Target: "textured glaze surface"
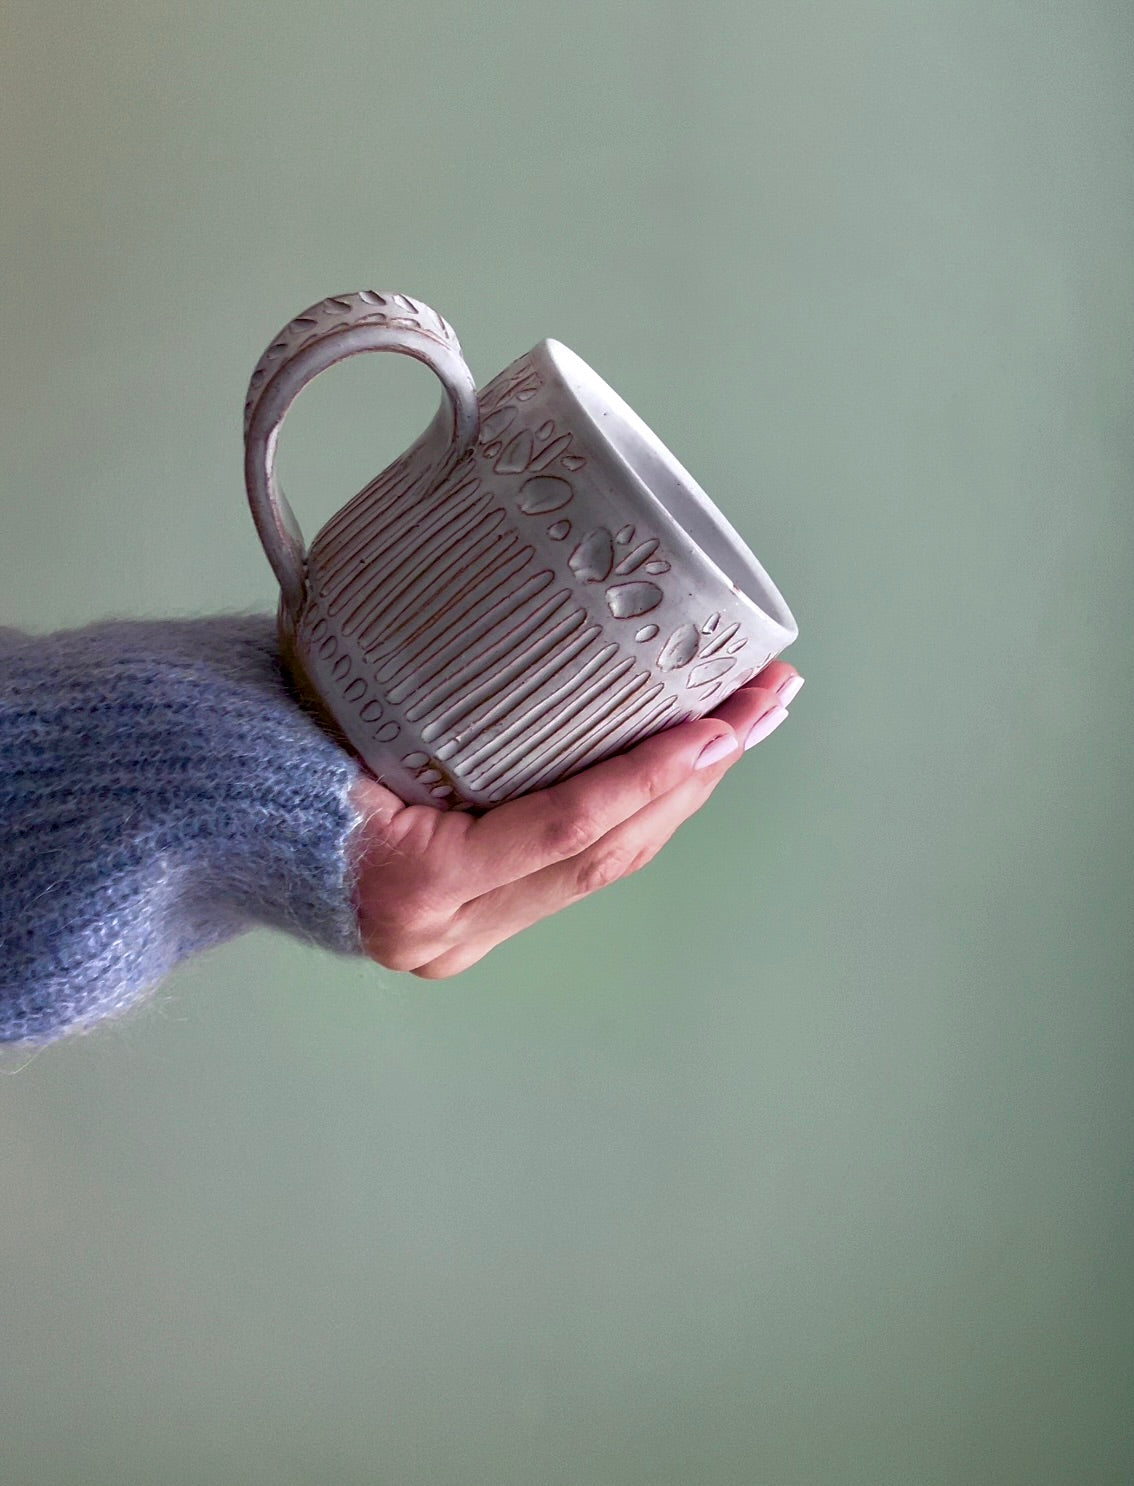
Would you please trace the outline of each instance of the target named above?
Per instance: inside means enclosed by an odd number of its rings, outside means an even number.
[[[443,409],[426,434],[327,523],[306,553],[301,601],[280,603],[284,647],[297,678],[371,770],[403,798],[448,808],[486,808],[559,780],[676,722],[703,715],[795,638],[794,620],[755,559],[691,479],[613,392],[566,348],[546,340],[506,368],[478,396],[476,439],[447,428]],[[456,340],[443,320],[414,300],[371,292],[335,297],[297,317],[260,361],[250,390],[245,430],[254,425],[257,396],[315,341],[354,334],[360,324],[405,330],[409,344],[360,349],[407,349],[425,333],[459,358]],[[288,530],[294,551],[302,551],[298,530],[287,513],[257,523],[261,532]],[[273,434],[264,440],[269,467],[286,402],[279,400]],[[694,541],[688,527],[711,544],[717,563]],[[759,591],[763,608],[730,575]],[[308,377],[288,388],[288,402]]]

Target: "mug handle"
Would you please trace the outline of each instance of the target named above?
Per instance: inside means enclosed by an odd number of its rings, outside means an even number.
[[[327,298],[297,316],[285,327],[261,357],[251,377],[244,412],[246,489],[256,529],[281,588],[283,603],[293,622],[297,619],[304,595],[306,558],[304,538],[291,507],[280,488],[276,473],[276,451],[280,429],[288,408],[305,385],[330,366],[353,355],[376,350],[405,353],[428,365],[441,381],[451,414],[448,445],[432,478],[438,484],[475,445],[479,431],[479,412],[475,384],[452,328],[435,310],[401,293],[366,291]]]

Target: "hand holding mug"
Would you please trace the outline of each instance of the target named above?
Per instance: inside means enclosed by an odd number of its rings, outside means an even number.
[[[601,762],[568,779],[477,816],[404,803],[386,787],[363,775],[354,798],[366,817],[355,844],[357,866],[356,904],[367,954],[382,965],[429,979],[449,978],[474,964],[501,942],[551,914],[644,867],[709,796],[745,749],[765,738],[787,716],[786,707],[804,683],[791,666],[775,660],[750,684],[736,691],[708,717],[655,734],[618,757]]]

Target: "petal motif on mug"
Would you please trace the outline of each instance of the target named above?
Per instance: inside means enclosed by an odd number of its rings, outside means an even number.
[[[528,467],[533,453],[533,438],[530,430],[522,428],[505,447],[495,464],[494,468],[499,473],[520,473]]]
[[[617,618],[631,618],[648,612],[657,606],[663,598],[663,591],[652,583],[644,581],[634,581],[614,585],[607,590],[606,599],[611,613]]]
[[[618,563],[615,571],[620,575],[627,575],[636,570],[651,557],[660,543],[657,538],[652,538],[633,549],[629,554]]]
[[[571,441],[571,435],[562,435],[540,450],[530,462],[530,468],[534,470],[542,470],[554,461],[569,445]]]
[[[600,582],[605,580],[610,573],[614,558],[613,540],[608,529],[600,527],[589,532],[571,554],[568,564],[578,580],[586,582]]]
[[[701,653],[705,658],[722,650],[726,653],[733,653],[728,648],[728,642],[732,640],[739,630],[739,624],[734,622],[723,629],[718,627],[712,637],[704,645]]]
[[[699,633],[695,624],[687,623],[673,632],[666,641],[658,658],[657,665],[661,670],[676,670],[688,665],[696,655],[700,639]]]
[[[735,658],[725,656],[704,661],[695,666],[689,675],[686,684],[689,688],[703,686],[718,679],[734,667],[736,663]]]
[[[574,492],[569,482],[559,476],[537,475],[525,481],[519,492],[518,503],[520,510],[529,515],[540,515],[561,509],[572,500]]]
[[[480,434],[481,442],[487,444],[496,440],[512,423],[518,411],[514,405],[507,405],[491,413],[482,420]]]

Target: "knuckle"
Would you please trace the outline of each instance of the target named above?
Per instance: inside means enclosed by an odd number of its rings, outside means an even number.
[[[653,802],[669,792],[684,774],[676,776],[672,767],[668,768],[659,763],[648,770],[644,775],[642,781],[642,789],[647,801]]]
[[[643,849],[624,846],[610,846],[590,855],[580,863],[576,879],[579,892],[584,895],[598,891],[630,875],[647,864],[653,854]]]
[[[584,810],[564,811],[552,819],[545,828],[544,845],[549,855],[556,859],[567,859],[577,856],[593,844],[599,832],[595,822]]]
[[[429,981],[437,981],[453,978],[463,967],[448,964],[443,960],[421,964],[410,972],[417,978]]]
[[[442,918],[439,905],[434,894],[424,887],[411,889],[399,899],[397,913],[399,926],[403,932],[416,935],[428,933]]]
[[[399,897],[396,902],[386,905],[380,913],[364,915],[361,926],[364,947],[369,958],[389,969],[396,971],[412,971],[442,951],[449,921],[428,898],[408,894]]]
[[[634,853],[624,875],[629,876],[639,872],[652,862],[660,847],[641,847]]]
[[[452,949],[428,962],[422,963],[412,972],[416,977],[427,980],[440,980],[454,978],[483,958],[489,951],[492,946],[482,942]]]
[[[451,905],[448,895],[443,893],[436,872],[406,874],[406,879],[395,889],[388,889],[383,898],[380,910],[381,918],[396,932],[420,935],[429,933],[434,927],[447,921],[450,916]]]
[[[408,944],[392,944],[378,946],[371,954],[371,958],[384,967],[396,972],[408,972],[415,973],[422,962],[423,954]]]

